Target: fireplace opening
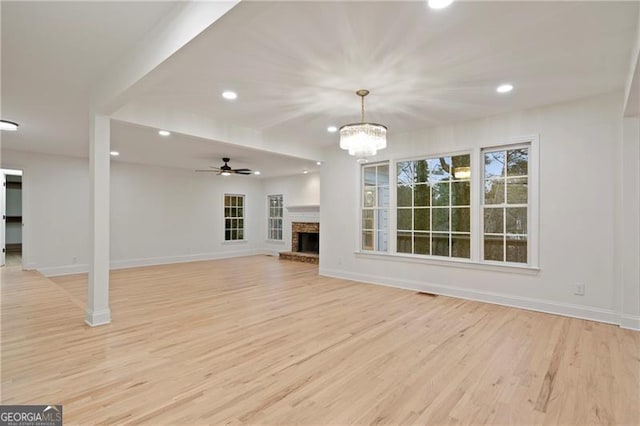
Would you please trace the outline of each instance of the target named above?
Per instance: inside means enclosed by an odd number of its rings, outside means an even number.
[[[298,238],[298,252],[319,254],[319,233],[310,233],[300,232]]]

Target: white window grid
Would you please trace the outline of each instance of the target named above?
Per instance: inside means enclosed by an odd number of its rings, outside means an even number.
[[[267,207],[268,211],[267,238],[270,240],[279,241],[283,241],[283,195],[279,194],[274,195],[268,195],[267,200],[268,205]]]

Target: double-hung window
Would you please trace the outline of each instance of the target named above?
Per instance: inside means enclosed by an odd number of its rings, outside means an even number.
[[[361,230],[362,228],[361,250],[384,252],[388,252],[388,242],[390,190],[389,177],[389,163],[380,163],[376,164],[366,165],[362,167],[362,175],[363,183],[361,201],[362,223]]]
[[[396,227],[397,231],[396,248],[398,253],[464,258],[471,258],[470,199],[470,153],[456,156],[445,156],[396,162],[397,192]]]
[[[268,239],[271,240],[282,241],[283,237],[283,195],[268,195]]]
[[[224,209],[225,231],[225,241],[229,241],[244,240],[244,195],[234,194],[224,194]]]
[[[484,165],[483,182],[483,260],[490,261],[521,263],[528,264],[529,225],[529,155],[529,145],[525,145],[499,149],[483,149],[483,161]]]

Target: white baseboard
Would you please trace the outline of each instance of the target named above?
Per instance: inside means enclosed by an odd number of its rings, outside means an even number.
[[[620,321],[619,323],[621,328],[629,329],[633,330],[640,331],[640,316],[626,315],[624,314],[620,316]]]
[[[457,287],[415,281],[411,280],[395,279],[365,274],[320,268],[319,274],[325,276],[362,282],[416,291],[421,291],[464,299],[489,303],[535,311],[571,317],[607,323],[622,325],[619,314],[612,310],[543,300],[539,299],[473,290]],[[632,318],[628,324],[633,325]]]
[[[104,309],[99,311],[91,311],[87,310],[85,314],[85,323],[90,326],[93,327],[109,324],[111,321],[111,315],[109,309]]]
[[[261,249],[246,249],[244,250],[227,251],[214,253],[205,253],[189,255],[159,257],[151,258],[144,258],[112,261],[110,265],[110,269],[115,270],[137,267],[189,262],[224,259],[229,258],[250,256],[255,255],[270,254],[267,250]],[[34,268],[47,277],[59,276],[82,273],[87,273],[89,268],[88,264],[74,264],[61,266],[38,268]]]

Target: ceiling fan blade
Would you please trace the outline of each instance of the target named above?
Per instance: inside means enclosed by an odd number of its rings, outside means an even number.
[[[232,171],[237,174],[246,175],[250,175],[251,173],[252,172],[248,169],[240,169]]]
[[[234,171],[239,172],[251,172],[251,169],[246,168],[242,168],[240,169],[234,169]]]
[[[216,170],[204,169],[205,170],[199,169],[194,171],[199,172],[210,172],[217,173],[220,171]]]

